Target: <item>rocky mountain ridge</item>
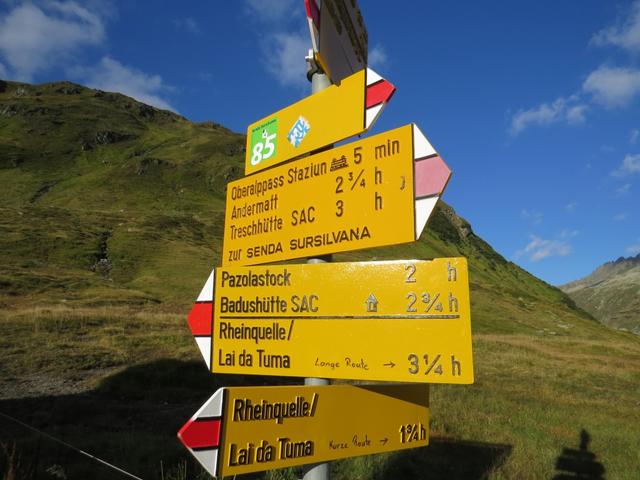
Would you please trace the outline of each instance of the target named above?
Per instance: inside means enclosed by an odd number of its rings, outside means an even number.
[[[640,334],[640,253],[634,257],[621,257],[616,260],[603,264],[586,277],[560,286],[563,291],[572,297],[579,306],[607,325]]]

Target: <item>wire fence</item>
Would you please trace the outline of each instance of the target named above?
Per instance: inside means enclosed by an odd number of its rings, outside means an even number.
[[[23,421],[3,412],[0,412],[0,416],[32,432],[80,454],[115,471],[128,478],[136,480],[143,480],[143,479],[97,456],[85,451],[80,448],[39,429]],[[10,453],[5,446],[5,454],[9,457]]]

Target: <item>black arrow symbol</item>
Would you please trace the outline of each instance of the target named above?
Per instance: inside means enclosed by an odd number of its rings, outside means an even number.
[[[384,366],[391,367],[391,368],[395,367],[395,363],[391,361],[382,365]]]
[[[388,438],[384,437],[386,438],[381,439],[380,441],[383,445],[387,445],[385,444],[388,442]]]

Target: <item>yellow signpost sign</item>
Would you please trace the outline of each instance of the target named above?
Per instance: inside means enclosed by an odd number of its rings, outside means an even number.
[[[225,373],[429,383],[468,384],[474,382],[467,263],[465,258],[442,258],[429,261],[413,260],[378,262],[309,264],[217,268],[213,272],[189,318],[189,324],[210,369],[216,373]]]
[[[410,242],[418,238],[448,181],[451,173],[426,138],[413,123],[402,127],[320,153],[231,182],[227,186],[223,255],[223,265],[249,265]]]
[[[321,148],[349,137],[363,133],[371,126],[395,91],[395,87],[383,79],[370,69],[363,69],[345,79],[340,86],[330,86],[248,126],[247,131],[245,174],[251,174]]]
[[[211,475],[221,477],[351,457],[418,447],[429,445],[429,394],[427,385],[386,385],[366,386],[334,385],[321,386],[228,387],[218,390],[182,428],[178,434],[181,440]]]
[[[228,183],[221,267],[213,269],[187,320],[208,368],[215,373],[403,382],[395,385],[345,385],[265,387],[225,387],[217,391],[180,430],[177,436],[211,475],[223,477],[428,445],[429,433],[429,383],[469,384],[474,382],[468,271],[466,258],[347,263],[271,264],[280,261],[413,242],[419,238],[450,179],[450,170],[415,123],[334,148],[329,146],[368,130],[393,94],[396,88],[367,67],[368,33],[356,0],[305,0],[314,56],[308,59],[311,74],[326,73],[333,85],[247,126],[245,178]]]

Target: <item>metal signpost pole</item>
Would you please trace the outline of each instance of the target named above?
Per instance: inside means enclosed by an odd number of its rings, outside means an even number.
[[[311,95],[317,93],[331,86],[331,82],[328,76],[320,70],[315,61],[313,51],[310,49],[309,54],[306,58],[309,68],[307,75],[311,83]],[[307,470],[303,477],[303,480],[329,480],[330,476],[329,469],[329,463],[323,463],[312,466]],[[330,385],[329,379],[317,378],[305,378],[304,384],[309,386]],[[322,263],[331,261],[331,255],[321,257],[308,259],[307,263],[311,264]]]
[[[330,480],[329,462],[360,455],[388,452],[428,445],[429,425],[428,383],[473,384],[468,266],[465,258],[332,263],[332,254],[418,241],[451,176],[451,171],[415,123],[334,147],[339,142],[366,133],[395,92],[395,86],[367,67],[368,35],[356,0],[304,0],[313,46],[306,58],[312,94],[247,126],[245,177],[227,184],[222,266],[212,270],[190,313],[187,322],[207,366],[213,373],[325,377],[345,380],[404,381],[413,385],[330,385],[329,378],[305,378],[304,386],[220,388],[187,422],[177,435],[209,474],[219,477],[306,465],[302,480]],[[279,261],[307,258],[306,263],[275,265]]]

